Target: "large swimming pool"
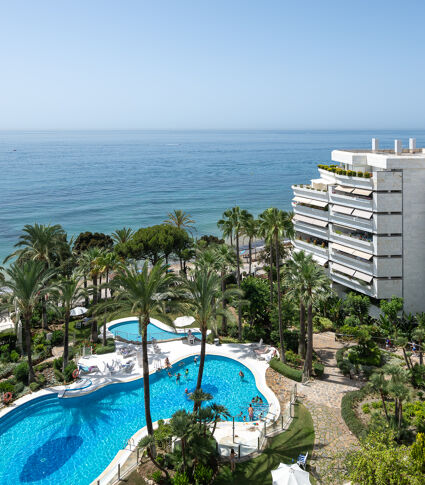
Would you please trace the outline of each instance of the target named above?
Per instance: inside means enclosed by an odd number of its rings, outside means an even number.
[[[95,479],[108,465],[130,437],[145,424],[143,392],[143,379],[127,383],[110,385],[86,396],[62,399],[54,395],[38,398],[20,406],[0,420],[0,484],[86,485]],[[257,390],[254,377],[250,370],[235,360],[218,356],[206,356],[202,388],[213,395],[214,402],[225,405],[235,418],[242,410],[246,415],[249,403],[254,395],[260,395],[266,404],[266,398]],[[182,374],[180,384],[163,372],[150,375],[152,421],[169,417],[177,410],[183,408],[191,410],[193,405],[184,392],[186,387],[191,391],[196,386],[197,368],[191,356],[174,365],[172,372]],[[189,378],[184,377],[184,370],[189,368]],[[238,376],[241,369],[245,375],[243,379]]]
[[[139,333],[139,324],[137,320],[132,320],[114,324],[109,327],[109,331],[114,334],[122,337],[128,340],[141,341],[141,337]],[[153,323],[148,324],[148,340],[154,338],[158,340],[166,340],[183,337],[188,333],[178,333],[161,329]],[[191,332],[195,336],[201,339],[201,333],[197,332]]]

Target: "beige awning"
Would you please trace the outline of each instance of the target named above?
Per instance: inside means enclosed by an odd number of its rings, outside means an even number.
[[[358,271],[356,271],[354,275],[355,278],[359,279],[368,283],[369,283],[373,280],[373,276],[372,275],[368,275]]]
[[[353,248],[347,247],[343,245],[336,243],[331,243],[331,248],[334,249],[344,252],[351,255],[352,254],[356,251]]]
[[[328,226],[328,221],[324,221],[304,216],[300,215],[301,214],[296,214],[292,220],[302,222],[318,226],[324,228]]]
[[[346,187],[338,185],[336,187],[335,185],[335,190],[342,191],[348,193],[352,193],[354,189],[355,188]]]
[[[333,211],[344,214],[351,215],[354,209],[353,208],[337,205],[333,205]]]
[[[327,206],[329,202],[325,201],[321,201],[313,199],[306,198],[304,197],[297,196],[295,197],[294,197],[293,201],[310,205],[323,208]]]
[[[357,209],[356,208],[352,214],[354,216],[370,220],[372,218],[373,214],[372,212],[365,211]]]
[[[353,276],[356,271],[352,269],[336,263],[332,263],[332,270],[335,270],[348,275],[351,276]]]
[[[356,195],[370,196],[371,193],[372,195],[372,190],[364,189],[360,189],[356,188],[352,193]]]
[[[369,261],[370,260],[373,258],[373,255],[362,251],[355,250],[352,254],[355,256],[356,256]]]

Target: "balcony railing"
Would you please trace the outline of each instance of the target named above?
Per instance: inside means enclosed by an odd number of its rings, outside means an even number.
[[[373,239],[369,241],[367,240],[362,240],[354,237],[350,237],[349,235],[341,233],[337,233],[332,226],[329,232],[329,236],[330,240],[334,242],[338,242],[360,250],[370,250],[372,253],[374,245]]]
[[[304,240],[298,239],[294,239],[293,243],[295,248],[314,254],[315,254],[320,257],[328,259],[328,247],[326,246],[323,247],[321,244],[315,244],[312,242],[308,242]]]
[[[328,200],[328,190],[322,190],[316,189],[309,185],[299,184],[301,185],[292,185],[292,189],[295,195],[311,198],[319,200]]]
[[[328,220],[329,218],[329,211],[305,205],[303,205],[299,203],[293,203],[294,212],[297,213],[307,216],[309,216],[320,219],[324,220]]]
[[[330,192],[330,201],[334,203],[351,207],[357,209],[361,209],[371,211],[373,210],[373,199],[367,199],[359,197],[347,195],[340,193]]]
[[[369,274],[373,274],[374,267],[373,260],[368,261],[336,250],[330,250],[330,257],[331,261],[334,261],[340,264],[348,266],[352,268]]]

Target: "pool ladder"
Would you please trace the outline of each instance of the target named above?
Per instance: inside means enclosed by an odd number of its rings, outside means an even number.
[[[127,439],[124,443],[123,449],[127,449],[127,446],[129,450],[132,451],[136,448],[136,444],[133,438]]]

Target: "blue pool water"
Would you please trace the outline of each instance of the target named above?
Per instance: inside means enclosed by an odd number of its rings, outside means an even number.
[[[55,394],[38,398],[19,407],[0,420],[0,484],[86,485],[96,478],[108,465],[130,437],[145,424],[143,393],[143,380],[139,379],[130,383],[110,385],[86,396],[64,399],[59,399]],[[242,410],[246,415],[249,403],[254,395],[260,395],[266,404],[266,400],[256,387],[254,377],[247,367],[234,360],[218,356],[206,356],[202,388],[213,395],[213,401],[225,405],[235,418]],[[172,373],[180,372],[182,376],[179,384],[163,372],[150,376],[152,420],[170,417],[177,410],[183,408],[191,410],[193,405],[184,392],[186,387],[191,391],[196,387],[197,369],[191,357],[181,361],[173,366]],[[241,369],[245,375],[242,381],[238,374]],[[185,368],[189,369],[189,378],[184,377]]]
[[[141,341],[141,337],[139,333],[139,325],[137,320],[119,323],[111,326],[110,325],[109,330],[115,335],[117,335],[129,340]],[[177,332],[163,330],[152,323],[148,324],[148,340],[154,338],[158,340],[164,340],[173,339],[177,337],[182,337],[186,335],[186,333],[175,333]],[[197,332],[192,332],[193,335],[201,339],[201,333]]]

